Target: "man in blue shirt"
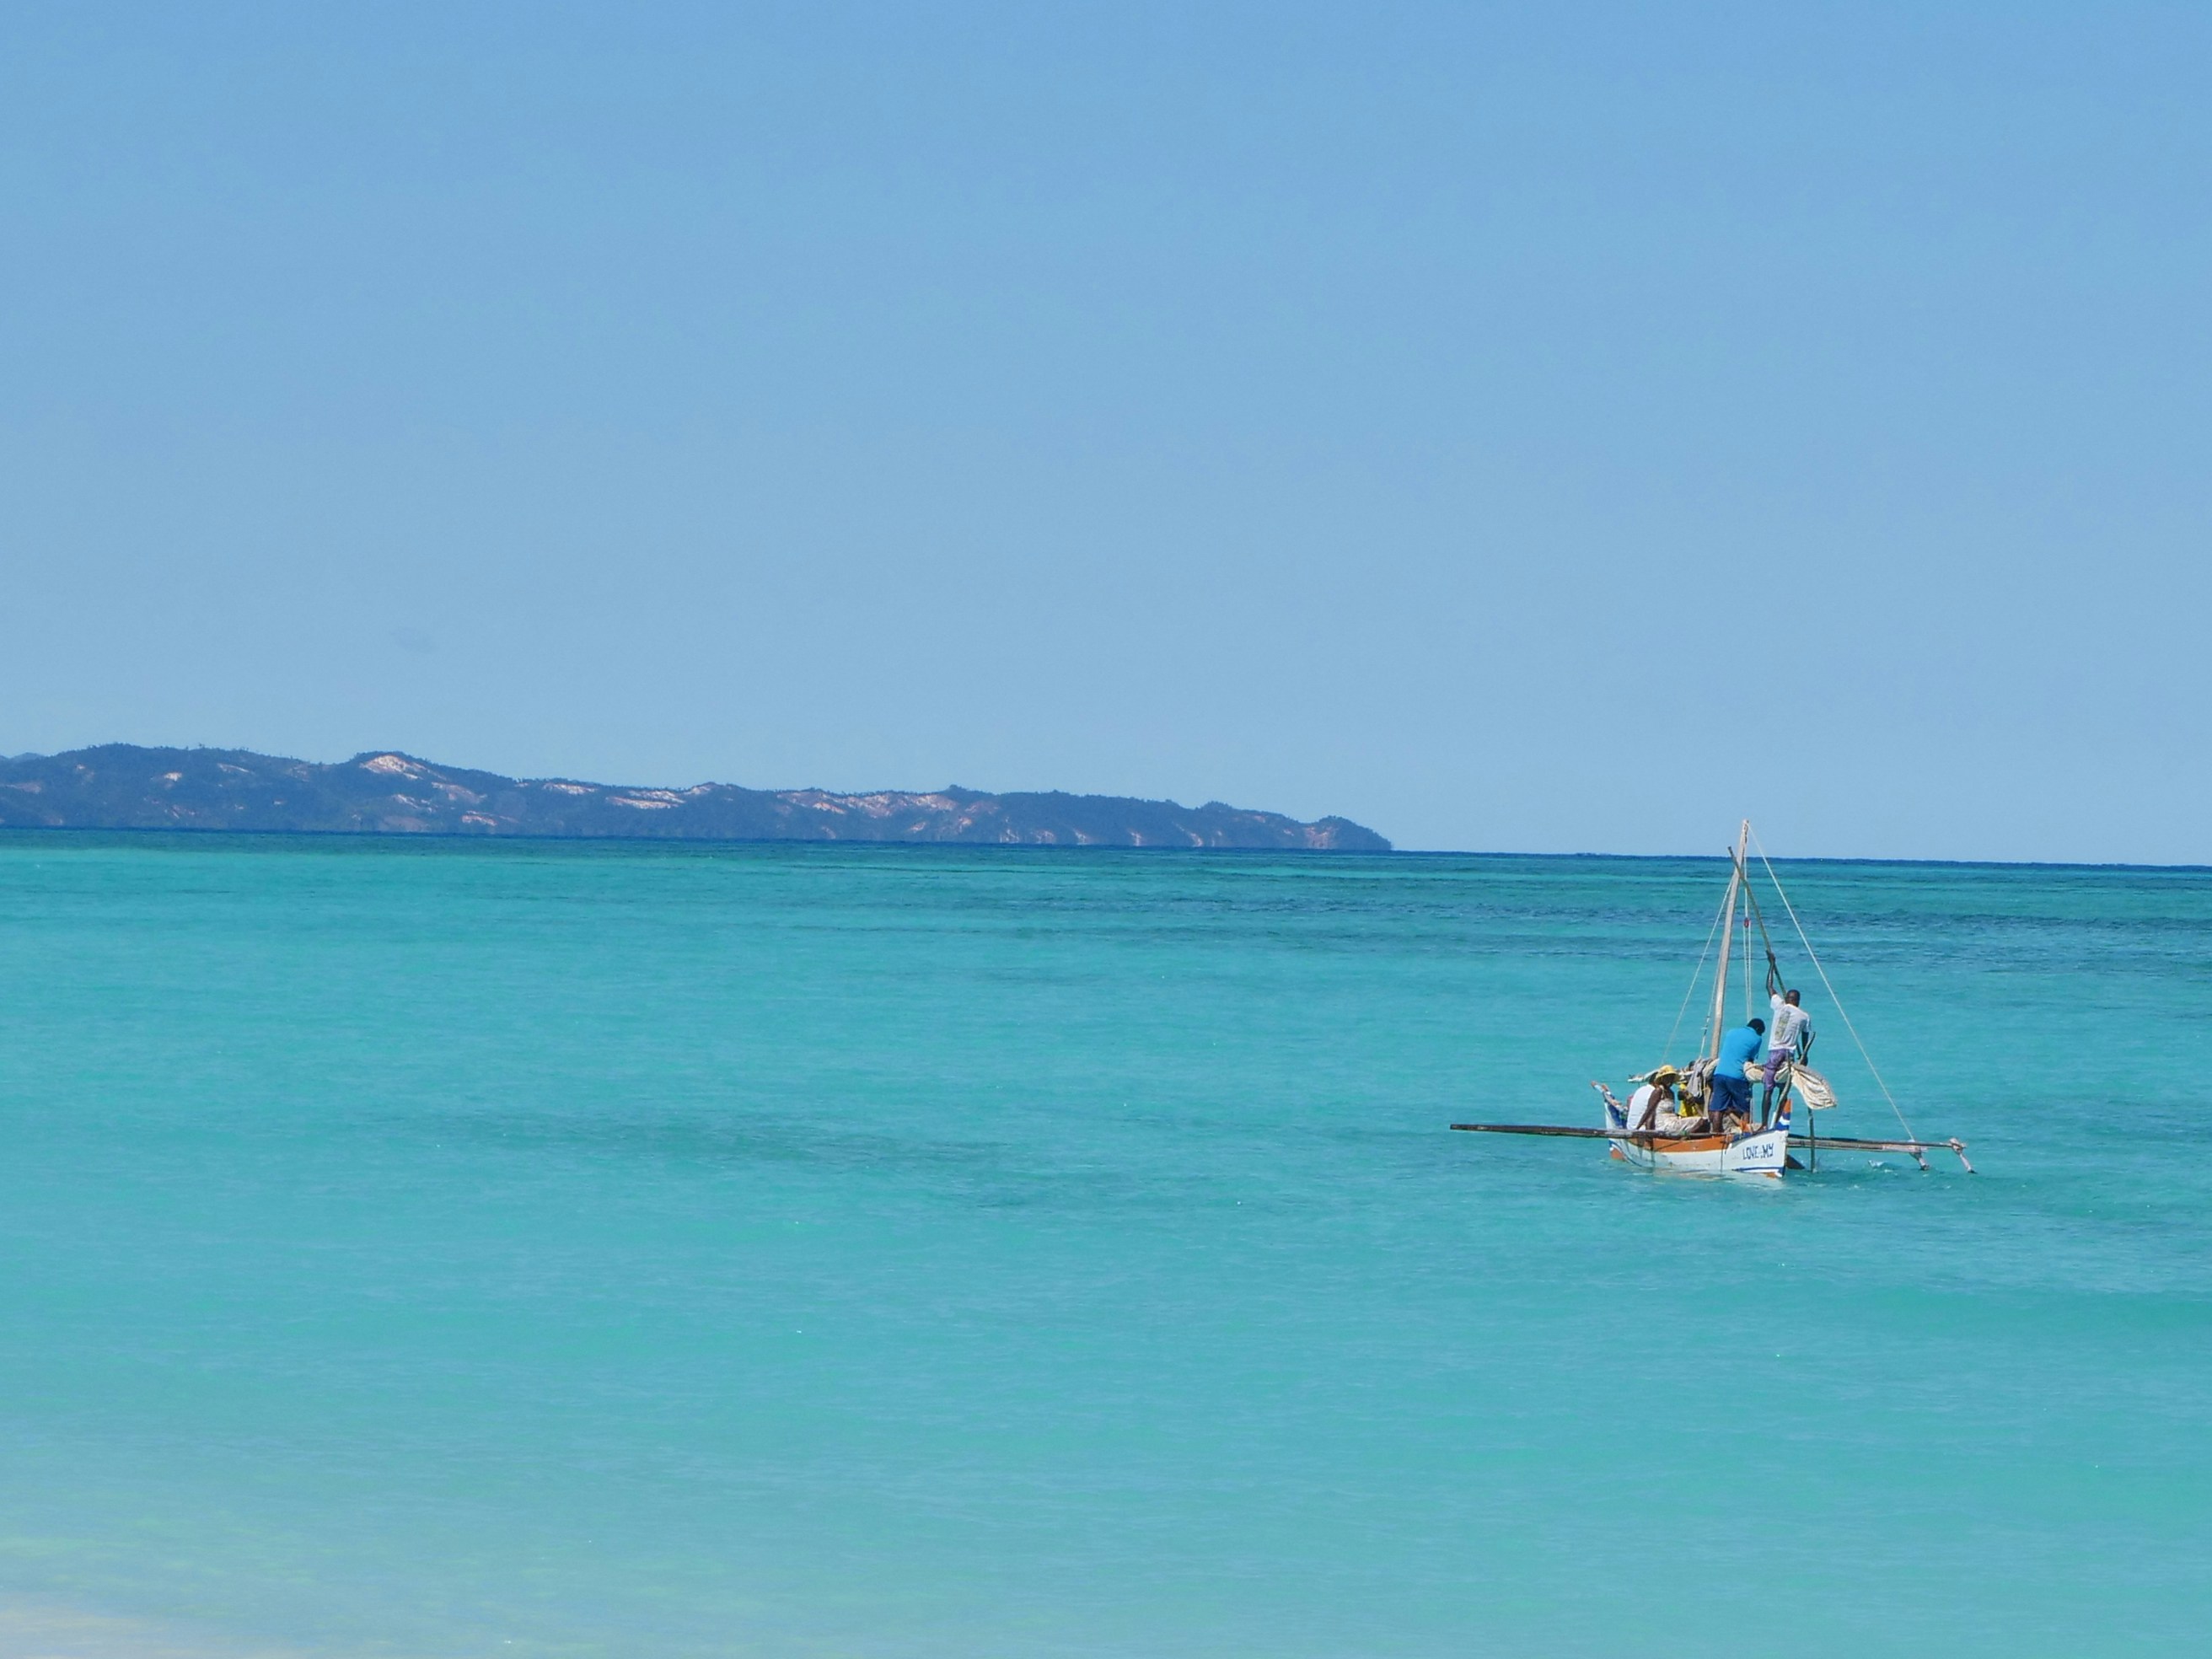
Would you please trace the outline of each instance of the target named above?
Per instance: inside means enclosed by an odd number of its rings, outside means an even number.
[[[1765,1043],[1765,1023],[1754,1018],[1747,1025],[1729,1030],[1723,1037],[1712,1074],[1709,1110],[1717,1126],[1725,1127],[1723,1118],[1731,1113],[1747,1123],[1750,1114],[1751,1086],[1745,1074],[1746,1065],[1759,1054]]]

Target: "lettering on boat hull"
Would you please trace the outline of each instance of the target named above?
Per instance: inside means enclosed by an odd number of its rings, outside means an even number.
[[[1613,1154],[1636,1167],[1667,1172],[1780,1177],[1785,1165],[1789,1130],[1785,1125],[1730,1139],[1719,1137],[1690,1137],[1677,1142],[1658,1142],[1626,1139],[1613,1142]]]

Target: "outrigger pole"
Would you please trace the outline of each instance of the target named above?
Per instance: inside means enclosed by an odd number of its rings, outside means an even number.
[[[1449,1127],[1456,1131],[1574,1138],[1601,1139],[1644,1145],[1665,1144],[1674,1138],[1656,1131],[1622,1130],[1572,1126],[1493,1123],[1454,1123]],[[1925,1152],[1948,1150],[1958,1157],[1968,1174],[1975,1173],[1966,1155],[1966,1144],[1955,1139],[1942,1141],[1866,1139],[1823,1135],[1817,1137],[1819,1146],[1867,1152],[1893,1152],[1910,1154],[1925,1168]],[[1816,1138],[1809,1135],[1790,1135],[1788,1144],[1793,1147],[1812,1147]]]

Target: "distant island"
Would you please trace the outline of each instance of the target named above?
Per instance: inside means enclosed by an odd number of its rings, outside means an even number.
[[[1172,802],[1050,792],[992,794],[954,787],[932,792],[763,791],[712,782],[677,788],[616,786],[562,778],[523,779],[440,765],[396,751],[367,751],[341,763],[319,763],[236,750],[107,744],[53,755],[0,758],[0,828],[80,829],[1164,848],[1384,852],[1391,844],[1379,834],[1338,816],[1311,822],[1212,802],[1191,809]]]

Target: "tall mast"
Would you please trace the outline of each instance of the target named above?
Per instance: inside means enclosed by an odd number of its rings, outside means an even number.
[[[1751,931],[1753,927],[1754,897],[1750,890],[1747,860],[1747,852],[1750,827],[1747,819],[1741,821],[1735,863],[1741,885],[1744,965],[1743,993],[1745,1021],[1747,1024],[1753,1016],[1754,1001]]]
[[[1730,960],[1734,953],[1734,939],[1738,901],[1743,878],[1743,860],[1749,834],[1748,820],[1743,821],[1738,845],[1733,860],[1725,906],[1724,928],[1715,985],[1710,1031],[1711,1048],[1708,1057],[1717,1059],[1726,1018],[1726,1000]]]

